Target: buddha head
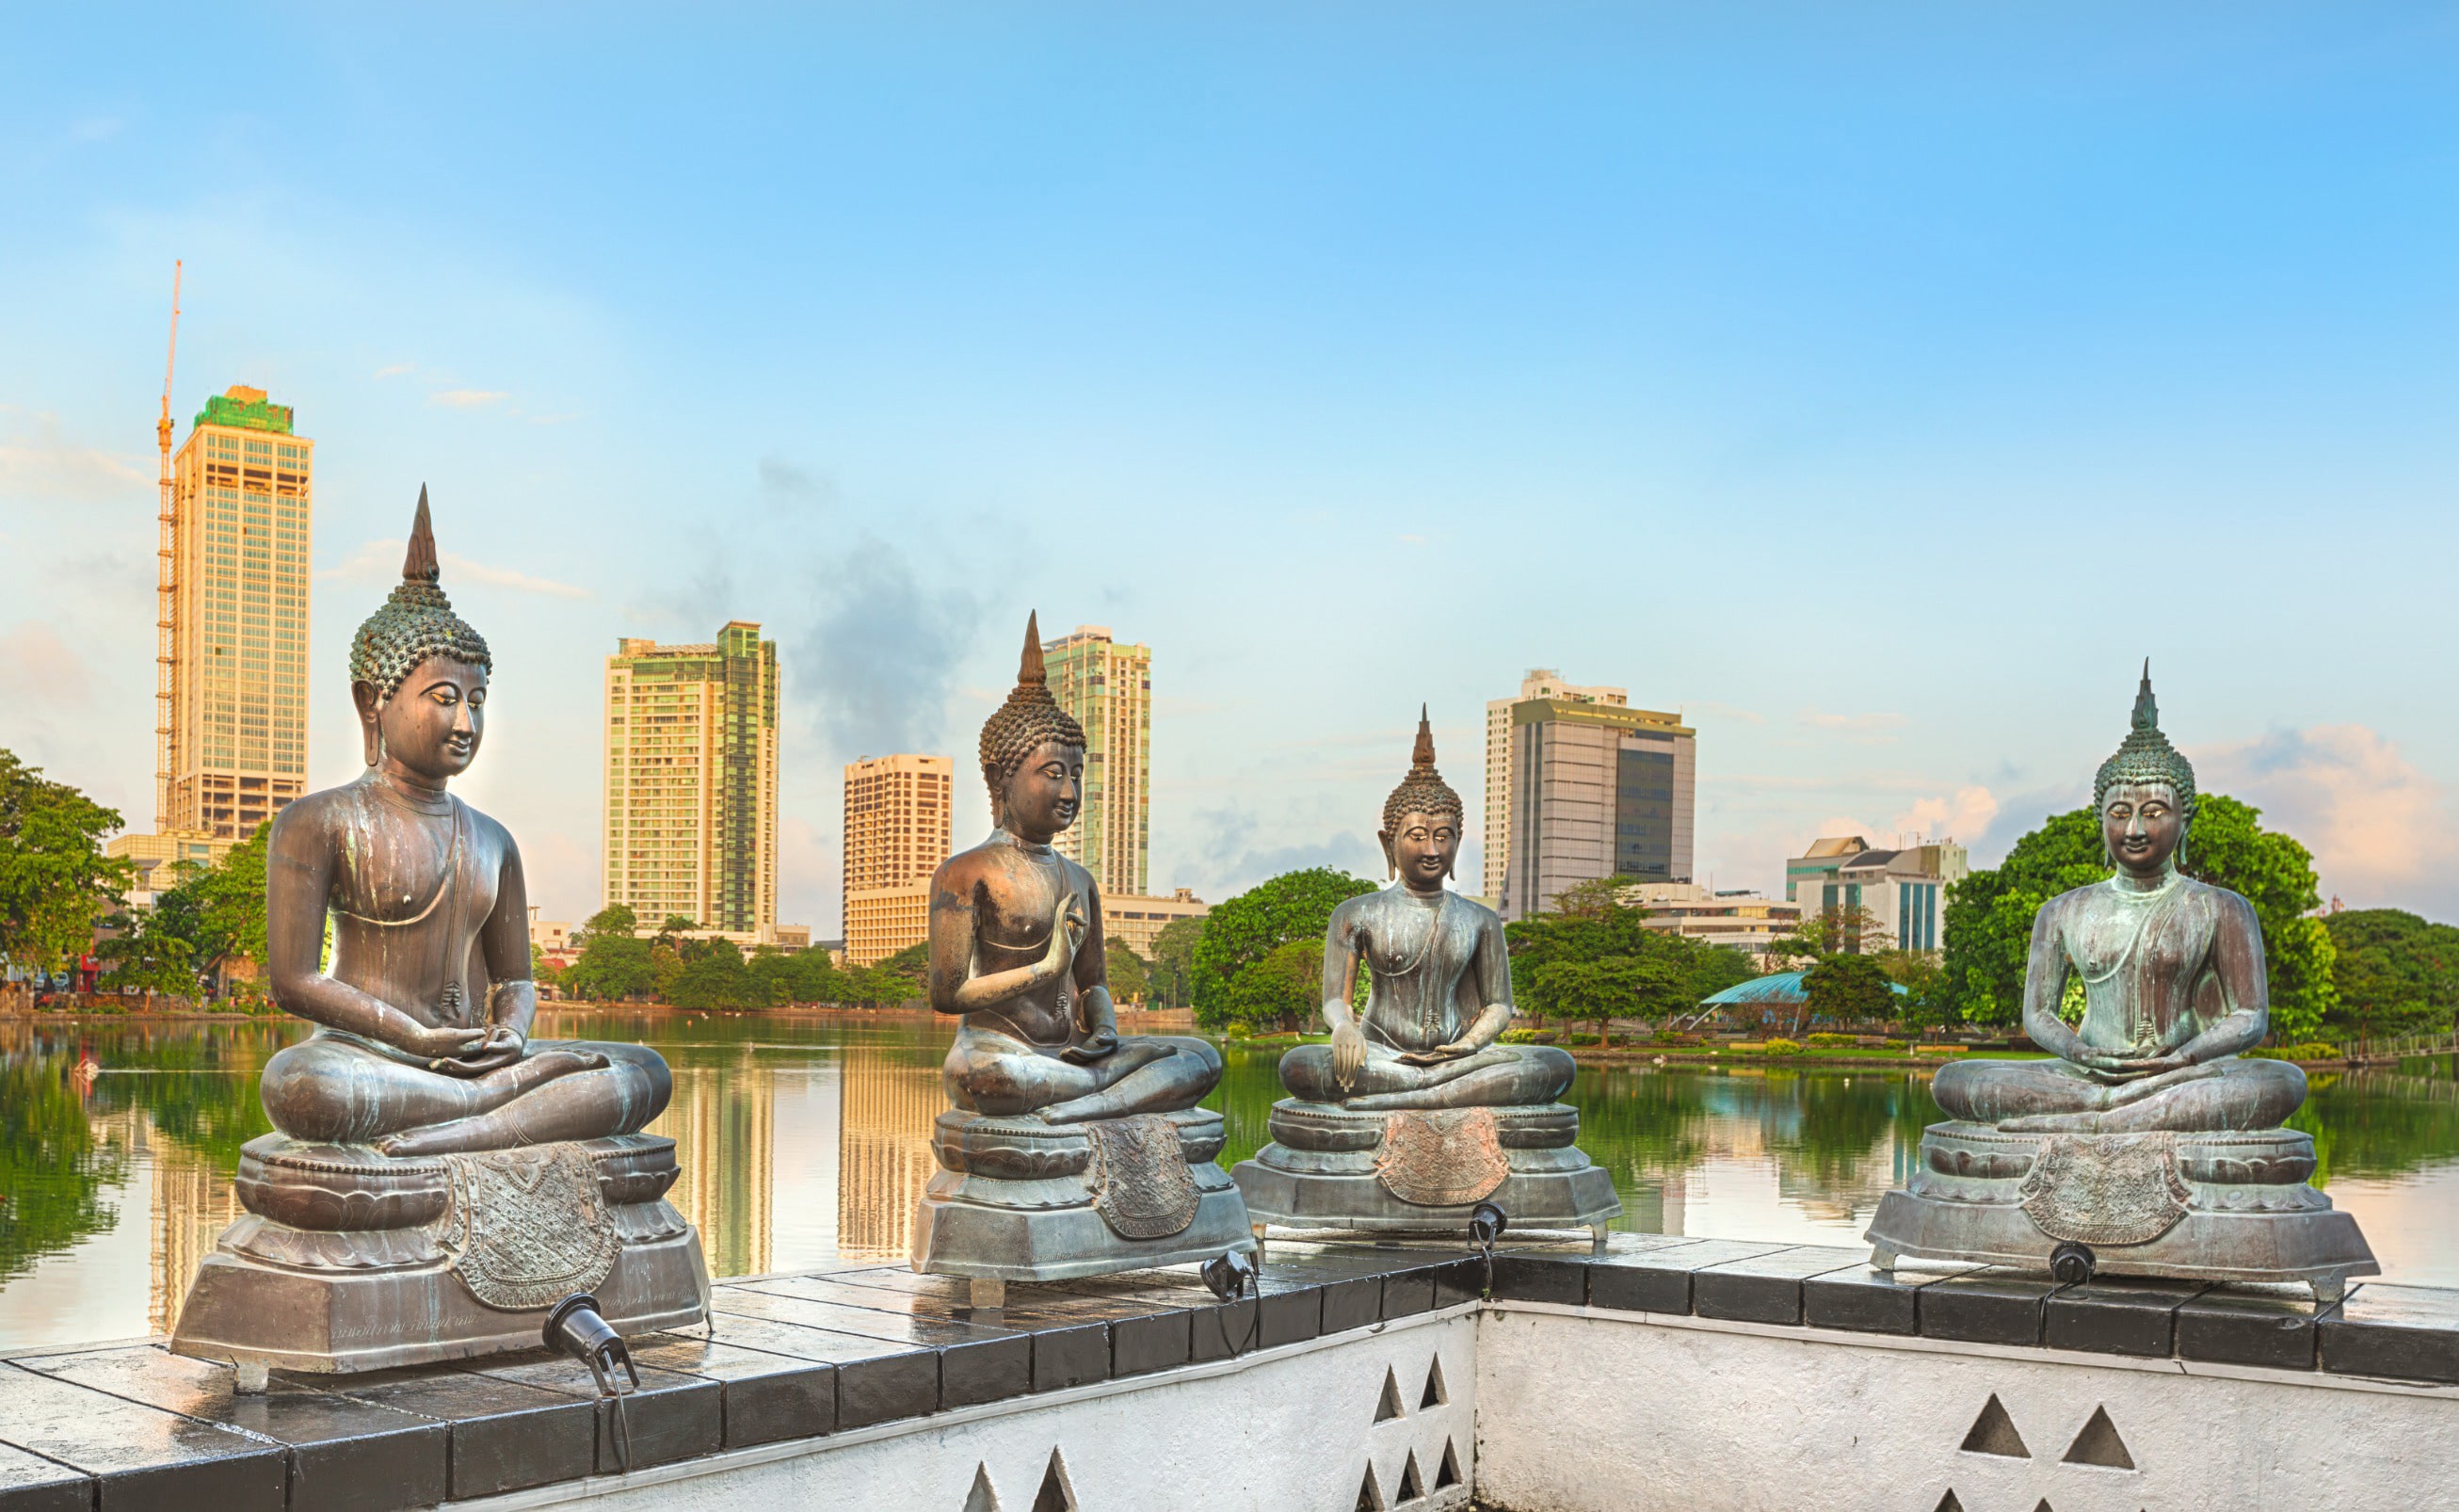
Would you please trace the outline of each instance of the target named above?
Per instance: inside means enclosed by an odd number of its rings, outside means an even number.
[[[1086,738],[1079,723],[1058,704],[1048,689],[1037,615],[1029,614],[1017,685],[980,731],[979,759],[997,825],[1018,838],[1044,845],[1073,823],[1081,806]]]
[[[422,486],[401,583],[354,635],[349,659],[352,695],[363,730],[365,760],[372,767],[389,759],[409,772],[437,785],[467,770],[473,761],[483,733],[483,712],[491,656],[483,637],[454,614],[441,588],[426,492]]]
[[[1387,876],[1398,875],[1411,891],[1425,893],[1440,892],[1443,879],[1454,874],[1460,848],[1464,808],[1461,798],[1440,777],[1436,768],[1431,728],[1423,704],[1409,773],[1386,799],[1379,839],[1387,861]]]
[[[2158,728],[2156,704],[2149,679],[2147,659],[2133,713],[2133,727],[2124,742],[2096,773],[2094,801],[2109,860],[2131,874],[2147,879],[2158,877],[2182,851],[2197,803],[2193,767]]]

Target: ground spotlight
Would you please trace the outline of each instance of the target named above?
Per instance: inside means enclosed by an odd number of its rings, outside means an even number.
[[[1233,1301],[1255,1287],[1258,1272],[1253,1263],[1243,1251],[1229,1250],[1203,1265],[1200,1271],[1203,1281],[1215,1297],[1224,1302]]]
[[[1468,1227],[1470,1243],[1476,1248],[1490,1250],[1507,1228],[1507,1214],[1500,1206],[1489,1201],[1482,1201],[1472,1209]]]

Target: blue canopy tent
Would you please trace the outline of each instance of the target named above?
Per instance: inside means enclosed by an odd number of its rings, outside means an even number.
[[[1756,977],[1726,989],[1702,1000],[1698,1012],[1670,1026],[1687,1030],[1718,1015],[1729,1013],[1737,1018],[1747,1017],[1747,1009],[1758,1007],[1762,1020],[1773,1018],[1775,1009],[1794,1010],[1797,1014],[1808,1000],[1804,984],[1807,971],[1790,971]],[[1899,983],[1890,983],[1891,990],[1899,997],[1907,996],[1907,989]]]

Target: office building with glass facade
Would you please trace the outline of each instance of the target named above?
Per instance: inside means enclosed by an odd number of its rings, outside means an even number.
[[[1087,740],[1082,809],[1076,823],[1055,840],[1058,850],[1086,868],[1103,892],[1145,894],[1147,877],[1151,714],[1151,653],[1147,645],[1116,643],[1108,627],[1086,625],[1043,645],[1048,687],[1056,701],[1083,726]]]
[[[1601,703],[1540,697],[1511,704],[1509,851],[1497,906],[1507,920],[1546,911],[1565,890],[1583,882],[1617,877],[1636,884],[1692,881],[1695,808],[1695,732],[1671,714]]]

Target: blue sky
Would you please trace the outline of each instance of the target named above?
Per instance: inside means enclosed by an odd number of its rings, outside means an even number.
[[[1782,857],[1819,832],[1955,833],[1986,859],[2084,788],[2123,729],[2136,662],[2151,654],[2169,725],[2215,788],[2257,801],[2317,850],[2326,893],[2459,917],[2448,573],[2459,525],[2459,16],[2404,6],[843,8],[820,11],[426,8],[409,19],[236,4],[214,11],[49,7],[15,19],[0,80],[0,743],[150,818],[154,437],[172,259],[187,260],[176,414],[234,382],[265,386],[319,444],[311,780],[346,781],[357,759],[341,670],[348,633],[386,591],[419,483],[431,486],[449,591],[497,648],[494,721],[468,795],[512,824],[551,915],[595,907],[601,659],[623,634],[701,640],[729,617],[766,623],[787,662],[784,916],[834,922],[842,762],[895,748],[958,755],[1008,682],[1026,608],[1053,631],[1095,621],[1156,648],[1152,882],[1219,897],[1290,864],[1372,865],[1372,825],[1426,700],[1447,772],[1476,807],[1482,704],[1537,664],[1687,714],[1700,732],[1700,867],[1721,886],[1778,886]],[[977,788],[960,784],[959,844],[987,825]]]

